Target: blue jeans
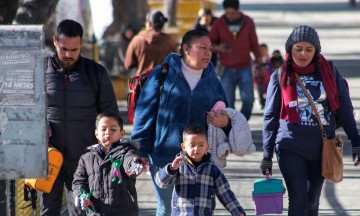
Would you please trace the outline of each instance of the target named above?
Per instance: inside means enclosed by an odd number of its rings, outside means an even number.
[[[234,108],[235,102],[235,96],[236,86],[238,85],[240,92],[240,96],[242,103],[242,107],[240,111],[245,117],[248,121],[252,113],[254,98],[253,82],[251,66],[240,69],[225,68],[223,75],[221,77],[221,82],[225,91],[230,108]]]
[[[151,164],[150,167],[150,171],[153,182],[155,189],[156,196],[157,200],[157,205],[156,216],[170,216],[171,214],[171,208],[172,194],[174,187],[174,185],[170,185],[166,188],[159,188],[155,182],[154,179],[156,172],[161,168],[153,164]]]
[[[281,150],[277,153],[278,159],[278,164],[286,184],[289,201],[289,206],[288,215],[293,216],[317,216],[319,209],[319,202],[323,184],[324,180],[321,174],[321,160],[307,160],[292,151]]]

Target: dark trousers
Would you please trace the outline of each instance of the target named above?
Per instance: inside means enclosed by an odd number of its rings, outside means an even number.
[[[85,213],[81,212],[80,208],[76,208],[74,204],[74,199],[72,191],[72,185],[73,177],[76,167],[75,165],[71,166],[64,166],[62,167],[50,193],[40,193],[40,216],[60,216],[62,207],[62,200],[64,189],[64,185],[65,183],[65,188],[68,213],[69,216],[74,216],[85,215]]]
[[[279,167],[285,181],[289,198],[289,207],[288,216],[317,216],[319,209],[319,201],[321,193],[324,180],[321,174],[321,160],[305,160],[302,156],[290,151],[282,150],[277,153]]]
[[[4,180],[0,180],[0,215],[4,215],[8,214],[6,212],[7,209],[6,208],[7,203],[6,202],[6,181]]]

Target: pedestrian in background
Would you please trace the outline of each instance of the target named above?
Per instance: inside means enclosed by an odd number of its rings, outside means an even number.
[[[170,187],[173,189],[172,200],[172,215],[196,215],[213,216],[216,205],[215,195],[226,209],[234,216],[245,216],[245,212],[231,189],[228,181],[222,172],[211,159],[211,154],[207,152],[209,148],[207,133],[204,128],[197,126],[192,126],[184,129],[183,134],[183,138],[181,144],[182,152],[176,156],[174,160],[158,171],[155,178],[157,185],[162,188]],[[201,190],[197,190],[194,188],[201,188]]]
[[[199,16],[195,24],[194,29],[195,30],[202,30],[208,33],[211,31],[211,28],[213,24],[217,18],[212,13],[211,9],[209,8],[201,8],[198,13],[198,17]],[[212,54],[211,61],[215,68],[217,65],[218,57],[216,51],[213,51]]]
[[[177,51],[177,45],[176,41],[171,38],[171,36],[161,31],[168,20],[161,11],[156,10],[148,13],[146,17],[145,30],[141,32],[132,39],[126,51],[125,64],[126,69],[136,68],[136,75],[140,75],[149,69],[163,62],[165,58],[169,53]]]
[[[278,50],[274,50],[273,52],[270,60],[273,70],[275,70],[280,67],[281,67],[284,61],[283,57],[280,51]]]
[[[119,114],[117,103],[112,85],[108,73],[104,67],[94,61],[81,56],[81,49],[83,42],[83,29],[80,24],[72,20],[63,20],[58,24],[56,33],[53,37],[53,43],[57,52],[49,58],[46,73],[47,109],[47,117],[50,127],[50,132],[49,145],[51,145],[60,151],[64,158],[63,165],[50,193],[41,193],[40,200],[40,215],[59,216],[62,208],[62,198],[64,185],[65,183],[67,202],[67,208],[70,215],[80,215],[74,205],[72,186],[73,177],[80,157],[88,146],[95,144],[97,140],[94,134],[95,126],[95,120],[98,113],[109,111]]]
[[[275,150],[279,167],[285,181],[289,199],[288,216],[318,215],[319,207],[319,202],[324,180],[321,163],[323,138],[316,116],[304,92],[295,78],[295,73],[299,74],[300,78],[314,102],[327,135],[331,137],[335,137],[335,111],[340,119],[341,124],[352,145],[352,151],[356,166],[360,165],[360,139],[353,113],[353,108],[347,87],[337,68],[327,61],[321,53],[320,39],[315,29],[309,26],[304,25],[295,28],[289,36],[285,44],[285,48],[287,57],[283,66],[272,74],[268,89],[264,115],[263,142],[264,153],[260,168],[263,174],[272,170],[272,157]]]
[[[128,70],[125,67],[125,60],[127,49],[131,41],[135,35],[135,29],[130,24],[126,23],[120,27],[120,28],[119,49],[118,47],[117,54],[119,62],[119,68],[118,68],[120,76],[134,76],[135,74],[136,69],[135,68]]]
[[[173,161],[177,153],[181,152],[182,133],[185,128],[191,125],[199,125],[207,129],[207,122],[228,132],[231,127],[228,115],[224,110],[214,112],[210,111],[217,101],[227,101],[223,88],[216,74],[213,66],[210,62],[212,50],[212,45],[207,33],[200,30],[190,30],[183,36],[180,51],[180,55],[173,53],[168,55],[163,64],[154,68],[147,79],[140,94],[135,112],[135,120],[131,137],[132,140],[137,140],[140,145],[139,155],[145,163],[149,163],[153,182],[157,171]],[[164,189],[159,188],[154,181],[156,197],[157,197],[157,216],[167,216],[171,214],[171,203],[172,191],[171,187]],[[158,81],[165,76],[166,78],[164,82]]]
[[[272,66],[270,61],[270,57],[268,52],[268,48],[267,44],[263,43],[260,46],[261,60],[261,64],[259,65],[255,65],[255,76],[256,90],[258,94],[258,97],[260,108],[263,109],[265,105],[267,87],[270,80],[271,73],[273,72]]]
[[[257,65],[261,65],[261,56],[254,22],[250,17],[239,11],[240,5],[238,0],[223,0],[223,6],[225,14],[215,21],[211,28],[210,35],[211,40],[214,46],[214,50],[219,53],[219,65],[217,71],[220,77],[227,96],[230,108],[234,108],[235,102],[235,94],[236,86],[238,86],[240,90],[240,96],[242,103],[241,111],[248,121],[252,113],[254,99],[254,95],[252,71],[252,60],[250,54],[251,51],[255,56]]]

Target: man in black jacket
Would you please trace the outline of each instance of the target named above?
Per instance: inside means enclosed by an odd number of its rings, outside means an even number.
[[[72,186],[73,176],[77,166],[80,157],[88,146],[98,143],[94,134],[96,114],[106,111],[118,113],[118,106],[110,79],[105,68],[92,60],[85,58],[81,56],[81,48],[83,41],[83,29],[80,24],[72,20],[63,20],[58,24],[56,34],[53,38],[54,45],[56,49],[56,53],[49,58],[46,73],[47,103],[47,116],[51,130],[49,144],[61,151],[64,157],[64,161],[59,174],[50,193],[45,193],[41,194],[40,204],[41,210],[40,214],[54,216],[60,215],[62,204],[62,198],[64,183],[66,187],[67,207],[70,215],[80,215],[79,210],[75,208],[72,192]]]

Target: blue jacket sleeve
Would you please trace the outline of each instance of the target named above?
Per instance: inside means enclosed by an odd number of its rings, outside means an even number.
[[[336,115],[339,115],[341,125],[343,128],[350,141],[351,139],[351,143],[353,147],[359,147],[360,145],[360,137],[354,116],[354,110],[350,96],[349,90],[348,87],[346,80],[344,80],[336,67],[334,67],[335,71],[336,79],[338,90],[338,95],[339,99],[340,107],[336,112]]]
[[[161,92],[160,87],[164,84],[160,81],[161,71],[161,66],[159,65],[153,69],[146,81],[142,89],[137,102],[135,112],[134,123],[133,128],[133,132],[130,138],[131,140],[135,140],[139,143],[140,147],[138,155],[141,157],[147,157],[152,151],[154,145],[156,128],[156,122],[157,118]]]
[[[279,124],[281,105],[282,101],[281,100],[281,91],[278,79],[278,69],[272,73],[270,81],[268,86],[267,93],[266,102],[264,112],[263,135],[263,147],[264,151],[263,156],[265,158],[272,158],[274,150],[276,137],[277,136],[277,132],[279,128]]]

